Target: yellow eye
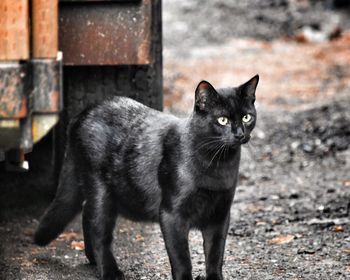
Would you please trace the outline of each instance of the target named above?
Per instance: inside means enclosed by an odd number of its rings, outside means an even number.
[[[228,118],[226,117],[219,117],[217,120],[220,125],[224,126],[228,124],[229,122]]]
[[[247,114],[243,116],[242,120],[244,123],[248,123],[252,120],[252,116],[249,114]]]

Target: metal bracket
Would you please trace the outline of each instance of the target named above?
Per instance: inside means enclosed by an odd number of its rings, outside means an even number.
[[[0,151],[4,151],[12,149],[21,149],[25,151],[30,151],[34,143],[38,141],[49,132],[58,121],[59,117],[59,112],[63,109],[62,90],[62,54],[59,52],[56,59],[37,59],[29,60],[24,63],[0,63]]]

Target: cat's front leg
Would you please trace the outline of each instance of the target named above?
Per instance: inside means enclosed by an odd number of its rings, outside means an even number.
[[[226,239],[229,225],[230,215],[228,212],[226,216],[222,222],[208,226],[202,230],[203,237],[204,243],[204,247],[206,266],[206,280],[223,280],[222,272],[223,260]]]
[[[174,280],[192,280],[192,268],[189,250],[188,240],[188,236],[190,227],[188,221],[181,218],[179,214],[170,213],[165,211],[161,211],[160,218],[160,223],[162,232],[170,262],[172,271],[172,276]]]

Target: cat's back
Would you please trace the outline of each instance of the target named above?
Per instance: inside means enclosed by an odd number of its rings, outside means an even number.
[[[85,154],[93,156],[95,161],[103,158],[112,149],[120,149],[124,148],[129,144],[135,144],[141,141],[159,142],[162,135],[166,133],[167,129],[175,124],[178,120],[176,117],[157,111],[127,97],[114,97],[114,98],[86,109],[74,119],[70,127],[71,141],[77,143],[79,149],[85,149]]]

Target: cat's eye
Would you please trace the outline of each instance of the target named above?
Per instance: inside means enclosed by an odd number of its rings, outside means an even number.
[[[249,114],[247,114],[243,116],[242,120],[244,123],[248,123],[252,120],[252,116]]]
[[[220,125],[224,126],[228,124],[229,123],[229,119],[226,117],[219,117],[217,120]]]

